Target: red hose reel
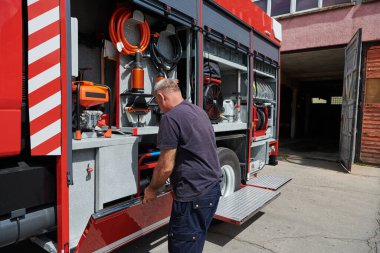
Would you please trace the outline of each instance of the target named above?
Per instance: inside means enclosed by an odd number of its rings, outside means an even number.
[[[255,106],[257,105],[253,106],[253,134],[254,138],[265,136],[268,128],[269,110],[268,106]]]

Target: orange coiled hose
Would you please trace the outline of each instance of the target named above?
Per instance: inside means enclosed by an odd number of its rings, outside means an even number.
[[[110,20],[109,25],[109,31],[110,37],[112,42],[118,50],[120,52],[126,55],[134,54],[139,51],[141,53],[148,47],[150,39],[150,29],[148,24],[146,20],[141,24],[139,26],[140,31],[141,35],[141,42],[137,45],[131,45],[128,41],[126,36],[124,33],[124,28],[125,24],[132,15],[133,11],[124,7],[120,7],[114,12]]]

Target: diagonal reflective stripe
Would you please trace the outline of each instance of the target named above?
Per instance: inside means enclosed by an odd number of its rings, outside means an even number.
[[[28,80],[28,93],[31,93],[36,90],[48,83],[52,81],[60,76],[60,63],[57,64],[34,77]]]
[[[31,147],[32,149],[51,138],[57,134],[61,132],[61,119],[60,119],[46,127],[38,132],[31,136]]]
[[[60,91],[42,101],[29,109],[29,114],[30,122],[34,120],[52,109],[61,104],[61,93]]]
[[[33,4],[39,1],[40,0],[27,0],[27,4],[28,6]]]
[[[28,34],[30,35],[47,26],[58,20],[59,20],[59,8],[58,6],[46,12],[45,13],[32,19],[28,21]]]
[[[61,147],[58,147],[58,148],[54,150],[47,154],[48,156],[53,155],[51,156],[56,155],[61,155]]]
[[[38,60],[51,53],[60,48],[60,35],[58,35],[48,40],[34,48],[29,50],[28,53],[28,64],[30,64]]]

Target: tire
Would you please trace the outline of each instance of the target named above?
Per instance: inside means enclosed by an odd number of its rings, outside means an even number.
[[[235,153],[231,150],[227,148],[220,147],[217,151],[218,152],[218,156],[222,171],[222,180],[220,184],[221,188],[222,196],[225,197],[240,189],[241,180],[241,176],[240,163],[238,158]]]

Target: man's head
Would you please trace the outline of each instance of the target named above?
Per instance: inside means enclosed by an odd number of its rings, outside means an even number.
[[[177,105],[181,103],[183,100],[180,89],[179,88],[175,79],[164,79],[155,84],[154,93],[156,100],[161,110],[165,113],[169,111]]]

